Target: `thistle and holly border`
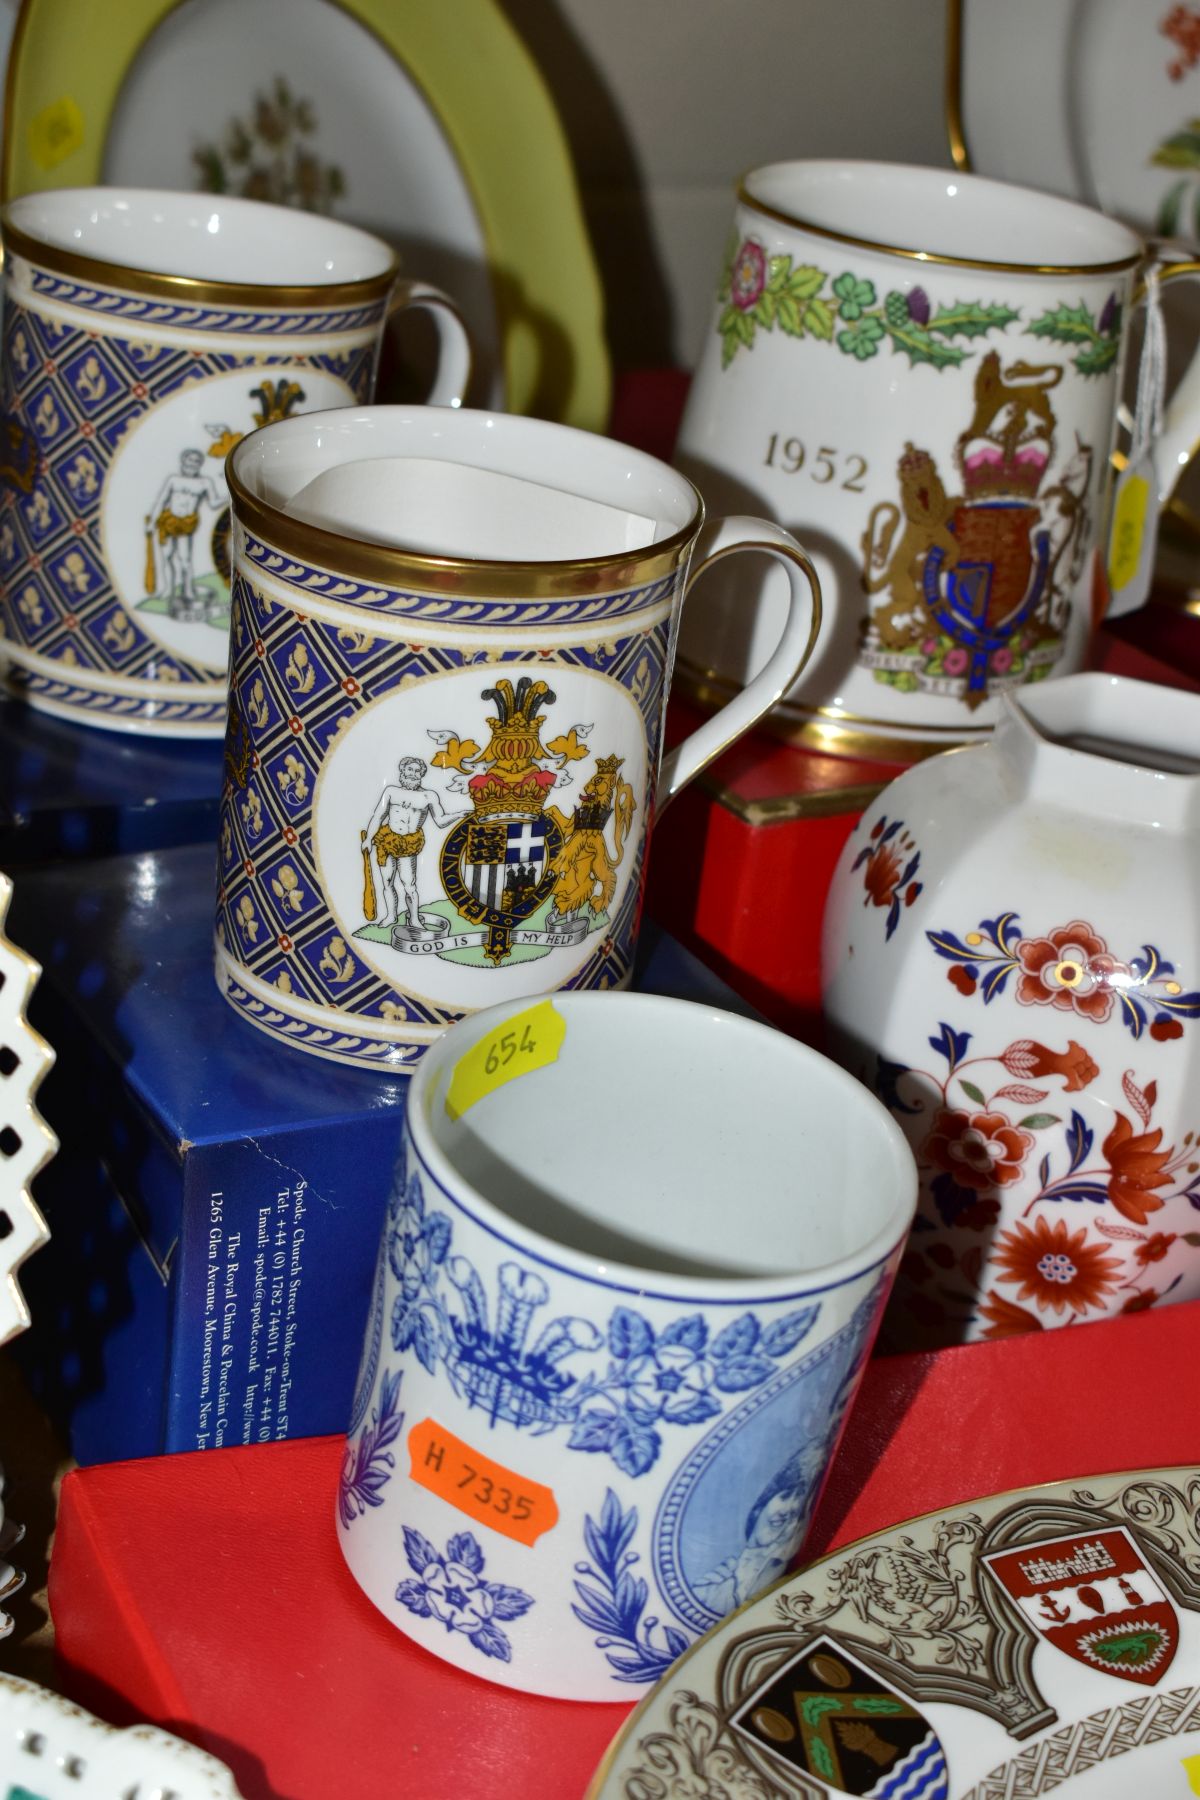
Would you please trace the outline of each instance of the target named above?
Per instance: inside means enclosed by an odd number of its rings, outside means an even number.
[[[970,356],[969,342],[1021,322],[1020,311],[1000,301],[934,302],[921,285],[879,293],[875,282],[850,270],[836,274],[785,255],[770,255],[758,238],[733,236],[727,247],[717,297],[722,304],[715,326],[722,340],[722,368],[728,368],[741,349],[752,350],[760,330],[836,344],[837,350],[863,364],[876,356],[887,341],[913,365],[925,364],[937,369],[960,366]],[[1069,346],[1074,368],[1083,376],[1102,376],[1115,366],[1121,340],[1122,308],[1114,290],[1097,314],[1081,299],[1075,306],[1062,300],[1022,327],[1028,334]]]

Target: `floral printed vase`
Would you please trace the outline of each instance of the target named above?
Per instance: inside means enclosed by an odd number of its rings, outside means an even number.
[[[868,809],[845,849],[828,898],[823,947],[825,1005],[833,1053],[879,1095],[908,1133],[922,1181],[917,1217],[883,1332],[888,1348],[935,1345],[1070,1325],[1200,1296],[1200,697],[1135,682],[1082,674],[1014,696],[991,741],[944,755],[905,773]]]

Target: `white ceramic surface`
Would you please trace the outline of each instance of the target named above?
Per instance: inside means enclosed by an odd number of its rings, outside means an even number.
[[[922,1178],[918,1219],[884,1330],[891,1348],[1042,1330],[1200,1296],[1200,696],[1106,676],[1082,675],[1029,690],[1012,701],[991,742],[933,759],[887,787],[851,834],[829,892],[823,944],[824,1008],[835,1053],[885,1100],[910,1139]]]
[[[244,283],[273,289],[282,286],[326,287],[378,278],[395,269],[395,254],[383,240],[353,226],[291,209],[266,210],[262,203],[223,196],[169,194],[163,190],[115,188],[53,190],[25,196],[7,206],[6,220],[39,243],[129,269],[139,269],[202,281]]]
[[[41,967],[7,939],[3,929],[13,886],[9,878],[0,874],[0,1345],[29,1324],[29,1312],[17,1282],[21,1263],[49,1238],[48,1228],[29,1191],[29,1183],[56,1151],[57,1140],[37,1111],[37,1088],[54,1060],[54,1051],[28,1023],[26,1008]]]
[[[676,1666],[624,1726],[590,1788],[586,1800],[682,1800],[683,1795],[721,1795],[726,1800],[776,1800],[776,1796],[928,1796],[930,1800],[1037,1800],[1051,1793],[1068,1800],[1125,1800],[1138,1793],[1163,1800],[1195,1793],[1200,1770],[1200,1545],[1195,1526],[1200,1474],[1187,1468],[1116,1474],[990,1497],[926,1515],[864,1539],[792,1575],[714,1631]]]
[[[179,736],[219,734],[224,729],[229,603],[229,520],[224,458],[245,433],[296,410],[342,406],[371,397],[385,321],[408,305],[431,312],[442,351],[430,401],[455,406],[466,389],[471,355],[462,323],[446,295],[421,283],[397,280],[394,251],[369,232],[283,206],[157,190],[89,188],[42,191],[9,203],[1,221],[7,252],[4,405],[11,420],[0,547],[11,680],[35,706],[89,723]]]
[[[340,1491],[338,1536],[351,1571],[389,1622],[463,1669],[523,1690],[591,1700],[617,1700],[655,1680],[688,1642],[783,1569],[799,1544],[840,1433],[911,1218],[915,1174],[903,1136],[866,1090],[823,1057],[758,1023],[674,999],[571,993],[491,1010],[451,1029],[425,1057],[409,1091],[405,1145],[389,1205]]]
[[[811,541],[832,616],[821,647],[775,717],[832,750],[908,755],[982,735],[994,725],[1004,690],[1081,667],[1091,624],[1096,555],[1105,549],[1105,494],[1132,295],[1143,249],[1123,224],[1054,197],[954,173],[863,163],[776,164],[746,178],[714,318],[682,422],[675,459],[715,507],[760,508]],[[692,683],[720,691],[757,670],[779,633],[776,574],[740,569],[708,584],[681,631],[680,664]],[[1157,454],[1164,493],[1172,487],[1198,433],[1200,397],[1194,371],[1179,384]]]
[[[239,1800],[230,1772],[216,1759],[164,1731],[144,1725],[118,1731],[42,1687],[10,1675],[0,1674],[0,1779],[5,1792],[35,1800]]]
[[[1127,220],[1140,230],[1193,240],[1200,238],[1200,144],[1188,130],[1200,111],[1200,35],[1195,7],[1158,0],[1075,0],[1075,4],[1047,5],[1041,0],[1010,0],[1002,8],[977,0],[948,0],[962,17],[959,86],[963,134],[972,167],[981,173],[1070,196]]]
[[[646,847],[655,812],[784,693],[819,633],[820,604],[804,551],[774,524],[739,517],[705,524],[696,489],[663,462],[610,440],[533,419],[448,409],[381,407],[284,420],[238,447],[229,464],[237,529],[229,767],[221,824],[217,964],[220,987],[246,1017],[288,1043],[359,1065],[410,1064],[452,1019],[500,1001],[563,986],[625,986],[631,975]],[[784,562],[792,603],[782,641],[757,682],[663,758],[662,733],[677,623],[698,570],[737,551],[764,553]]]
[[[0,1345],[29,1325],[29,1310],[17,1281],[21,1263],[49,1239],[48,1229],[27,1185],[57,1150],[57,1140],[37,1111],[36,1096],[40,1082],[53,1063],[55,1052],[28,1023],[26,1008],[41,968],[3,934],[12,887],[9,877],[0,874],[0,1245]],[[9,1553],[21,1540],[25,1529],[4,1512],[3,1500],[4,1471],[0,1467],[0,1640],[12,1630],[14,1621],[2,1604],[24,1585],[24,1573],[8,1560]]]

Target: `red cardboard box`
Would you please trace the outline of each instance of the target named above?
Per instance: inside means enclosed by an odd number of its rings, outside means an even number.
[[[325,1800],[348,1793],[432,1800],[486,1792],[491,1800],[577,1800],[627,1709],[523,1697],[444,1665],[393,1630],[356,1587],[342,1561],[332,1521],[342,1440],[328,1438],[149,1459],[76,1471],[64,1483],[49,1589],[64,1687],[117,1724],[139,1715],[179,1731],[228,1761],[247,1800]],[[1200,1340],[1200,1302],[1105,1322],[914,1356],[875,1360],[869,1370],[809,1541],[817,1552],[923,1512],[1011,1487],[1157,1465],[1200,1462],[1200,1404],[1193,1376]]]
[[[844,844],[867,805],[900,770],[898,765],[841,758],[800,750],[763,732],[742,738],[675,801],[655,828],[646,901],[654,917],[669,921],[681,940],[775,1025],[811,1043],[820,1044],[820,933],[826,893]],[[684,702],[675,701],[669,714],[668,735],[674,742],[702,717]]]

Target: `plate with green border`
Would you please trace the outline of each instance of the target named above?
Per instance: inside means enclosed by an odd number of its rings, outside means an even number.
[[[408,272],[460,292],[469,325],[496,365],[487,402],[599,431],[606,424],[610,391],[601,291],[561,123],[541,75],[495,0],[455,0],[452,6],[402,0],[234,0],[126,0],[107,8],[88,0],[22,0],[9,55],[0,193],[4,199],[32,191],[104,182],[245,192],[331,212],[400,243]]]

